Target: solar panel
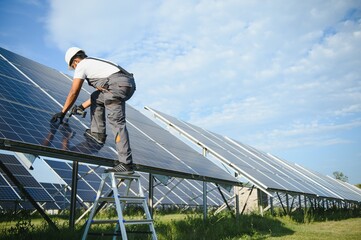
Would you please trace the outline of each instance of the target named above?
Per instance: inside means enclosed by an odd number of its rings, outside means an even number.
[[[20,200],[20,196],[19,196],[11,185],[0,170],[0,202],[3,201],[13,201]]]
[[[274,191],[282,191],[306,194],[322,197],[337,199],[344,199],[356,201],[361,201],[360,196],[356,193],[338,184],[329,182],[333,180],[319,174],[303,169],[271,155],[239,142],[212,132],[206,130],[163,113],[148,107],[145,108],[150,111],[158,118],[204,148],[223,161],[228,161],[228,164],[236,169],[260,189]]]
[[[342,182],[335,179],[332,179],[326,176],[321,175],[321,174],[311,170],[309,170],[296,164],[295,163],[294,168],[300,171],[308,177],[311,178],[316,181],[335,195],[336,195],[341,199],[356,201],[361,202],[361,194],[354,191],[348,187],[343,183]]]
[[[202,191],[203,185],[200,181],[173,178],[167,185],[165,185],[156,180],[154,190],[153,201],[156,206],[167,204],[186,205],[190,206],[195,205],[203,205],[203,198]],[[104,171],[104,167],[85,164],[79,164],[79,175],[78,192],[79,198],[85,202],[93,202],[101,180],[101,175]],[[69,184],[71,181],[71,163],[67,162],[47,159],[45,161],[63,180]],[[223,200],[218,192],[213,190],[217,187],[213,184],[209,182],[210,189],[214,189],[207,194],[208,200],[208,205],[222,205]],[[145,193],[148,193],[149,179],[149,175],[146,173],[140,173],[142,186]],[[47,189],[49,193],[52,192],[63,193],[64,186],[59,186],[55,192],[54,185],[42,183]],[[70,196],[62,194],[59,195],[62,197],[56,199],[57,205],[61,206],[61,202],[62,200],[64,208],[69,206],[63,202],[65,197],[69,203]],[[224,193],[229,199],[231,194]],[[109,183],[105,186],[105,190],[109,188]],[[90,192],[89,187],[90,185],[94,190]]]
[[[314,194],[317,196],[321,197],[338,198],[339,196],[318,185],[311,179],[306,177],[301,173],[293,168],[291,164],[283,160],[274,157],[261,151],[239,142],[228,138],[223,138],[225,142],[239,151],[245,154],[250,154],[266,167],[272,168],[277,175],[281,177],[284,181],[288,182],[299,189],[297,192],[309,194]],[[287,188],[286,186],[285,190],[290,190],[293,188]]]
[[[15,156],[6,154],[0,154],[0,160],[12,173],[15,178],[20,182],[35,201],[40,202],[51,201],[55,201],[46,191],[35,179],[26,169],[19,161]],[[8,182],[12,188],[16,191],[18,196],[22,195],[14,184],[8,176],[2,174],[5,178],[6,182]]]
[[[88,183],[87,181],[83,179],[84,171],[84,165],[79,165],[78,178],[77,193],[81,200],[81,201],[88,202],[93,202],[95,198],[96,191],[97,189],[92,188]],[[56,161],[49,160],[45,160],[48,165],[68,184],[68,186],[71,186],[72,180],[72,165],[71,163]],[[98,180],[98,184],[99,186],[100,181],[99,177]]]
[[[71,79],[57,71],[1,48],[0,49],[0,79],[5,83],[0,86],[2,94],[0,96],[0,148],[40,155],[63,158],[107,166],[111,166],[117,158],[117,154],[115,150],[115,145],[110,139],[114,139],[110,130],[107,131],[108,141],[103,147],[82,136],[90,121],[74,117],[65,120],[66,124],[50,124],[49,121],[53,113],[59,110],[67,95],[71,85]],[[153,172],[175,176],[232,184],[239,184],[238,180],[219,168],[215,165],[160,127],[131,106],[127,105],[127,119],[134,161],[142,171]],[[79,102],[89,99],[89,91],[80,91]],[[85,90],[89,88],[84,85]]]
[[[69,192],[66,186],[66,185],[61,184],[47,183],[40,183],[47,191],[53,198],[55,200],[54,204],[56,205],[56,208],[62,209],[66,209],[70,207],[70,190]],[[49,209],[53,209],[52,206],[45,205],[46,208]]]

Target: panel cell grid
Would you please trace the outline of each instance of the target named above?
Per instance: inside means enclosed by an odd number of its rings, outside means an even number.
[[[50,201],[55,201],[46,191],[36,180],[26,169],[19,161],[15,156],[11,155],[4,154],[0,154],[0,160],[8,169],[17,180],[22,184],[25,189],[31,196],[35,201],[41,202]],[[14,183],[13,183],[9,177],[3,174],[4,179],[9,183],[19,196],[22,196],[22,194]]]

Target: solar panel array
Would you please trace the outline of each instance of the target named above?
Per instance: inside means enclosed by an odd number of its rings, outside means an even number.
[[[155,205],[173,204],[180,205],[203,205],[203,200],[202,189],[203,185],[201,182],[192,180],[173,178],[166,184],[156,181],[153,196]],[[101,179],[101,175],[104,171],[104,167],[100,166],[84,164],[79,164],[78,185],[78,197],[80,202],[93,202],[95,198],[99,185]],[[58,176],[66,182],[69,187],[71,184],[72,163],[68,162],[46,159],[45,161],[55,172]],[[208,204],[211,205],[221,205],[223,201],[215,185],[209,182]],[[144,191],[148,193],[149,177],[148,173],[140,173],[142,186]],[[231,197],[231,193],[223,190],[224,194],[229,198]],[[105,186],[104,190],[110,189],[110,181]]]
[[[0,162],[4,164],[8,170],[12,172],[14,177],[15,177],[36,202],[54,202],[54,200],[50,194],[46,191],[26,169],[19,161],[15,156],[6,154],[0,154]],[[5,174],[0,167],[0,206],[6,206],[2,202],[26,202],[27,200],[22,193],[10,178]]]
[[[347,200],[352,201],[361,202],[361,194],[342,185],[343,184],[327,177],[286,161],[265,153],[252,147],[231,139],[206,130],[192,124],[185,122],[161,112],[148,107],[146,109],[153,113],[155,117],[172,127],[211,153],[219,159],[236,170],[240,174],[247,178],[255,185],[265,191],[279,191],[299,193],[317,197]]]
[[[0,148],[16,151],[25,152],[41,155],[61,158],[111,166],[117,158],[117,154],[115,150],[115,144],[110,140],[115,138],[108,128],[108,142],[103,146],[97,144],[83,136],[85,130],[89,125],[89,120],[75,117],[65,120],[65,124],[50,124],[49,120],[53,114],[61,109],[61,104],[65,102],[66,97],[71,86],[71,78],[55,70],[1,48],[0,49],[0,79],[2,83],[0,87]],[[142,171],[158,173],[180,177],[232,184],[239,184],[238,180],[219,168],[207,159],[173,136],[131,106],[127,105],[127,119],[134,161]],[[78,99],[78,105],[89,98],[89,87],[84,85],[84,90],[80,92]]]
[[[53,183],[46,182],[38,183],[37,181],[14,154],[0,154],[0,161],[6,164],[11,170],[16,178],[23,184],[25,188],[31,195],[35,201],[39,202],[44,209],[69,209],[70,206],[72,173],[72,162],[67,161],[46,159],[44,160],[54,172],[65,184]],[[163,183],[156,179],[154,190],[154,207],[167,205],[192,206],[203,205],[203,197],[202,193],[203,183],[199,181],[175,178],[170,178],[166,184]],[[104,171],[104,167],[80,163],[79,166],[77,199],[77,208],[88,208],[95,198],[101,179],[101,175]],[[22,195],[18,189],[4,173],[0,170],[0,209],[14,209],[16,205],[19,208],[32,209],[34,208]],[[222,204],[223,200],[216,186],[212,183],[208,183],[207,205],[218,206]],[[143,190],[147,195],[149,183],[149,177],[148,173],[140,173]],[[222,192],[228,200],[233,194],[223,189]],[[109,189],[110,183],[107,183],[105,190]],[[44,161],[39,158],[35,161]]]

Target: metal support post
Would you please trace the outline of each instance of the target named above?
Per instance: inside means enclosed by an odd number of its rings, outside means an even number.
[[[154,191],[153,193],[154,189],[154,178],[152,173],[149,173],[149,188],[148,205],[151,216],[152,218],[153,216],[153,199]]]
[[[240,208],[239,203],[240,205],[239,199],[239,195],[240,187],[238,186],[234,186],[235,201],[236,209],[235,207],[236,214],[236,218],[238,221],[240,213]]]
[[[203,182],[203,220],[206,221],[207,217],[207,182]]]
[[[286,211],[287,209],[287,214],[291,213],[290,212],[289,199],[288,193],[286,191],[286,202],[287,206]]]
[[[76,202],[77,190],[78,170],[78,161],[74,161],[73,163],[72,176],[71,196],[70,208],[69,227],[72,230],[74,230],[75,220]]]

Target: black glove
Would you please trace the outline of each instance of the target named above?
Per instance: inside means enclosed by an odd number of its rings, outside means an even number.
[[[65,113],[61,112],[54,114],[52,118],[51,117],[51,122],[54,123],[56,123],[59,119],[59,123],[63,123],[62,122],[65,115]]]
[[[83,106],[81,104],[80,106],[74,105],[71,110],[71,115],[82,115],[83,119],[85,117],[86,113],[84,110],[85,110]]]

